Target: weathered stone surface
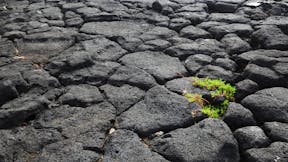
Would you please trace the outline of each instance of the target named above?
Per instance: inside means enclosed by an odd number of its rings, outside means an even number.
[[[104,91],[105,96],[107,97],[109,102],[110,102],[116,107],[118,115],[128,109],[140,100],[141,100],[145,93],[144,91],[136,87],[133,87],[129,85],[122,85],[121,87],[117,87],[113,86],[106,84],[108,85],[101,86],[100,89]]]
[[[114,84],[119,85],[124,84],[124,83],[133,85],[144,89],[148,89],[153,87],[154,86],[158,84],[151,74],[147,73],[146,71],[136,67],[132,66],[120,66],[115,72],[108,80],[110,84]]]
[[[46,145],[57,142],[58,141],[63,140],[63,138],[59,132],[55,130],[51,129],[36,129],[32,127],[28,126],[26,127],[17,128],[13,130],[1,130],[0,133],[1,137],[0,144],[1,149],[0,152],[0,160],[3,161],[21,161],[24,159],[31,158],[33,157],[33,153],[38,152],[40,152],[42,148]]]
[[[210,22],[211,21],[221,22],[232,23],[248,23],[250,20],[244,17],[244,15],[237,14],[225,13],[211,13],[208,18]]]
[[[180,36],[185,37],[190,39],[205,38],[209,38],[211,37],[210,33],[200,28],[198,28],[194,26],[186,26],[188,27],[184,27],[180,32]]]
[[[287,161],[287,157],[288,143],[282,142],[273,142],[269,147],[265,148],[255,148],[247,150],[244,154],[244,156],[243,160],[247,161],[248,162],[253,162],[257,161],[262,162],[274,161],[276,160],[279,162],[283,162]]]
[[[255,93],[244,98],[241,102],[245,107],[251,110],[254,115],[255,119],[260,122],[271,121],[287,122],[288,121],[287,104],[287,98],[283,97],[288,93],[288,91],[286,88],[278,87],[273,87],[275,88],[270,88],[261,90]]]
[[[195,74],[196,73],[202,68],[206,65],[210,64],[211,62],[212,64],[213,58],[207,55],[200,54],[196,54],[196,55],[189,56],[185,61],[185,66],[191,74]]]
[[[197,93],[204,94],[209,92],[207,90],[196,87],[195,88],[192,84],[192,77],[183,77],[185,78],[180,78],[172,80],[167,82],[165,86],[166,86],[166,88],[173,92],[181,94],[184,92],[182,91],[187,91],[189,93]]]
[[[157,52],[152,52],[146,51],[148,52],[138,52],[126,55],[119,60],[126,65],[133,66],[137,67],[146,71],[152,75],[158,80],[163,82],[163,81],[179,77],[179,74],[183,74],[187,73],[187,72],[185,68],[178,59],[178,58],[168,56],[163,53]]]
[[[288,48],[288,35],[284,34],[280,29],[274,26],[263,26],[258,30],[255,32],[254,32],[252,36],[255,41],[255,43],[258,43],[262,48],[271,49],[287,50]]]
[[[234,82],[237,76],[235,76],[232,72],[232,71],[227,70],[221,67],[212,65],[207,65],[201,69],[196,75],[200,77],[208,77],[213,79],[222,78],[222,79],[227,81],[230,82]]]
[[[119,161],[136,162],[134,161],[141,162],[145,162],[149,161],[154,162],[168,162],[168,161],[156,153],[152,151],[143,143],[142,143],[140,138],[134,132],[126,130],[117,130],[109,137],[104,148],[105,153],[104,155],[103,162],[115,162]]]
[[[243,74],[244,77],[252,80],[258,83],[259,86],[264,87],[270,87],[280,85],[284,85],[285,83],[284,76],[278,73],[272,69],[268,67],[264,67],[251,63],[253,64],[248,64],[245,68]]]
[[[275,122],[266,122],[265,124],[264,122],[263,129],[268,137],[273,141],[279,141],[288,142],[288,125],[287,123]]]
[[[246,126],[256,125],[256,121],[254,120],[252,112],[241,105],[237,103],[233,102],[230,102],[228,106],[226,111],[223,117],[223,121],[229,126],[231,130],[236,130],[234,129],[240,128]]]
[[[257,83],[251,80],[247,79],[244,80],[239,82],[235,85],[237,89],[235,96],[236,100],[241,100],[245,97],[257,91],[259,88]]]
[[[61,103],[70,105],[71,106],[88,106],[92,104],[98,103],[103,100],[103,97],[98,88],[90,85],[86,85],[84,84],[82,85],[72,85],[67,87],[67,92],[60,97],[59,100]]]
[[[132,130],[143,136],[149,135],[158,131],[164,131],[171,130],[176,128],[183,127],[192,123],[193,121],[191,114],[192,109],[199,108],[199,106],[195,104],[189,104],[187,100],[183,97],[169,91],[165,88],[160,86],[155,86],[146,93],[144,100],[138,103],[125,112],[120,115],[117,119],[119,123],[119,128],[123,128],[127,129]]]
[[[94,61],[94,65],[89,67],[85,67],[80,69],[77,69],[73,71],[64,71],[66,72],[60,74],[59,77],[58,76],[60,82],[65,85],[75,84],[86,83],[94,85],[101,85],[102,83],[103,82],[108,79],[111,73],[121,65],[115,62],[105,61]]]
[[[116,110],[111,104],[106,102],[103,102],[98,104],[85,108],[64,106],[58,107],[51,110],[48,110],[41,114],[37,122],[38,127],[49,128],[53,128],[61,131],[64,136],[69,139],[75,139],[76,141],[81,143],[82,147],[87,149],[94,150],[101,150],[102,147],[105,141],[105,135],[108,129],[112,128],[112,123],[116,116]]]
[[[31,86],[38,86],[46,88],[53,87],[59,87],[60,85],[59,81],[54,77],[52,76],[46,71],[42,69],[35,69],[37,70],[26,71],[23,73],[23,77],[30,85]]]
[[[141,23],[137,23],[122,21],[114,21],[110,22],[94,22],[86,23],[81,27],[80,31],[90,34],[98,34],[103,35],[109,37],[115,37],[120,36],[124,37],[135,36],[139,35],[147,30],[149,26],[148,24]]]
[[[47,108],[48,103],[47,99],[43,97],[29,96],[27,95],[10,101],[1,106],[0,111],[0,128],[10,128],[16,126],[18,126],[24,122],[32,116],[35,115],[40,112]]]
[[[232,60],[228,58],[217,58],[214,63],[214,64],[223,68],[227,70],[235,72],[237,69],[237,64]]]
[[[178,44],[180,45],[173,46],[167,49],[165,52],[166,53],[172,56],[181,57],[186,57],[195,54],[205,54],[210,55],[215,52],[221,52],[225,50],[223,49],[222,48],[222,44],[216,40],[212,39],[199,39],[194,42],[190,43]]]
[[[260,127],[256,126],[245,126],[247,127],[240,128],[234,131],[234,133],[233,133],[238,142],[239,146],[241,150],[244,150],[252,148],[258,148],[267,146],[270,144],[269,141],[268,137],[266,136],[264,132]]]
[[[207,31],[211,32],[216,38],[221,38],[225,35],[227,34],[234,33],[241,37],[246,36],[248,37],[253,31],[252,27],[251,26],[247,24],[233,23],[234,24],[223,25],[212,27]]]
[[[224,36],[221,40],[221,41],[224,45],[226,49],[227,53],[232,54],[237,54],[249,51],[251,48],[251,46],[247,42],[243,40],[235,34],[228,34]]]
[[[175,130],[156,138],[151,141],[152,149],[161,154],[167,159],[173,161],[181,161],[185,162],[192,161],[213,161],[218,162],[223,161],[232,162],[239,161],[239,156],[237,143],[232,134],[232,133],[226,124],[220,120],[216,119],[206,119],[193,126],[187,128]]]
[[[164,39],[164,40],[174,36],[177,34],[176,32],[165,27],[155,27],[150,30],[146,32],[141,35],[140,36],[139,38],[145,41],[149,40],[158,39]],[[135,30],[134,28],[133,30]]]
[[[44,161],[48,162],[59,161],[66,161],[75,162],[79,161],[86,162],[90,162],[99,160],[102,156],[93,151],[83,149],[83,147],[84,147],[82,143],[74,140],[65,140],[56,143],[52,143],[52,144],[46,146],[38,156],[32,159],[32,162],[39,162]]]
[[[25,55],[34,54],[45,54],[52,55],[63,51],[71,46],[74,42],[74,40],[71,34],[60,31],[49,31],[45,32],[37,33],[26,35],[22,41],[17,42],[18,47],[20,53]]]
[[[10,80],[1,80],[0,83],[0,105],[2,105],[8,101],[18,97],[18,95],[19,95],[17,90]]]
[[[126,50],[122,49],[118,44],[107,39],[102,37],[97,38],[92,40],[88,40],[80,43],[83,46],[84,50],[91,54],[91,57],[96,60],[116,60],[122,56],[126,53]]]
[[[12,41],[9,41],[4,39],[0,39],[0,57],[5,57],[10,56],[14,54],[15,54],[16,50],[15,52],[16,49],[13,44]]]

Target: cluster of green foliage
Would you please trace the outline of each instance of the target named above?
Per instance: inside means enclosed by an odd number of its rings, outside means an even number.
[[[201,106],[202,107],[201,112],[207,115],[212,118],[218,118],[224,114],[227,108],[230,101],[234,101],[234,95],[236,91],[236,88],[228,83],[220,79],[216,79],[202,78],[193,77],[192,80],[192,84],[193,86],[209,90],[212,97],[212,98],[216,98],[221,96],[226,98],[225,99],[222,103],[215,105],[204,99],[201,94],[193,94],[185,92],[183,94],[184,98],[185,96],[189,102],[195,102]]]

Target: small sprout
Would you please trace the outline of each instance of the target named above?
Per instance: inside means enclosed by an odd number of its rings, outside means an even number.
[[[228,83],[220,79],[214,79],[193,77],[192,80],[192,85],[196,87],[202,88],[211,91],[210,94],[202,96],[201,94],[193,94],[189,93],[185,90],[184,92],[183,90],[183,96],[186,97],[189,102],[195,102],[202,107],[201,112],[207,115],[212,118],[218,118],[224,114],[227,108],[230,101],[234,101],[234,95],[236,91],[236,88]],[[192,112],[191,114],[193,118],[194,117],[196,113]]]

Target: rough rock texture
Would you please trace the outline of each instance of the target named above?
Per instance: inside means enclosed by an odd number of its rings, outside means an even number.
[[[233,133],[239,144],[241,150],[247,150],[245,149],[264,147],[268,145],[269,145],[269,140],[267,136],[266,136],[264,132],[260,127],[254,126],[249,126],[241,128],[240,128],[234,131],[234,133]]]
[[[136,104],[127,111],[121,114],[117,120],[119,123],[119,128],[123,128],[135,131],[141,135],[148,135],[155,132],[160,131],[165,131],[177,128],[177,127],[191,124],[194,121],[191,117],[191,111],[200,107],[195,104],[189,104],[187,100],[183,97],[169,91],[165,88],[161,86],[155,86],[148,91],[145,95],[144,100]]]
[[[288,82],[288,0],[140,0],[0,0],[0,162],[77,162],[126,161],[135,162],[162,161],[181,162],[185,161],[224,162],[287,162]],[[236,87],[235,99],[229,105],[225,114],[218,119],[206,119],[207,115],[201,113],[201,107],[195,103],[188,103],[182,92],[208,94],[208,91],[192,85],[191,78],[196,76],[222,79]]]
[[[152,142],[152,149],[161,154],[169,160],[174,161],[181,161],[185,162],[192,161],[228,161],[239,161],[239,156],[237,143],[233,136],[231,131],[225,123],[217,119],[205,119],[197,124],[188,128],[180,129],[175,130],[156,138]]]
[[[286,88],[276,87],[274,88],[264,89],[257,92],[244,98],[241,102],[246,108],[250,109],[252,113],[253,113],[256,120],[260,122],[271,121],[287,122],[288,121],[287,104],[287,98],[285,97],[288,91]]]

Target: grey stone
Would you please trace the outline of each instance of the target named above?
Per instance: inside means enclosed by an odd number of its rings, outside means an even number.
[[[60,85],[59,81],[54,77],[52,76],[46,71],[42,69],[34,69],[36,70],[25,71],[23,74],[23,78],[32,86],[39,86],[44,88],[48,88],[59,87]]]
[[[223,121],[216,119],[206,119],[193,126],[187,128],[183,128],[172,131],[163,135],[152,140],[151,145],[152,145],[152,149],[161,154],[167,159],[171,161],[181,161],[185,162],[194,161],[211,161],[218,162],[223,161],[232,162],[239,161],[239,156],[237,142],[234,138],[231,131],[228,127]]]
[[[73,71],[67,71],[60,74],[58,78],[61,83],[65,85],[76,84],[80,84],[86,83],[94,85],[101,85],[104,81],[108,79],[112,73],[116,69],[121,65],[115,62],[105,61],[94,61],[94,65],[89,67],[85,67],[80,69],[77,69]]]
[[[185,78],[180,78],[169,81],[165,84],[166,88],[171,91],[182,95],[183,91],[187,91],[188,93],[192,93],[203,94],[208,93],[210,92],[204,89],[199,88],[192,85],[192,77],[183,77]]]
[[[54,143],[53,143],[44,147],[41,153],[30,162],[44,162],[42,161],[51,162],[59,161],[68,162],[79,162],[77,161],[86,162],[90,162],[99,160],[101,157],[99,154],[93,151],[83,149],[83,144],[74,140],[66,140]]]
[[[144,100],[138,103],[120,115],[117,119],[119,124],[119,128],[122,128],[132,130],[142,136],[147,136],[158,131],[166,131],[181,127],[187,126],[193,122],[191,114],[192,109],[197,109],[200,107],[196,104],[192,105],[188,103],[187,99],[181,96],[176,94],[169,91],[165,88],[160,86],[155,86],[148,91],[145,96]]]
[[[1,80],[0,83],[0,105],[2,105],[10,100],[11,100],[18,97],[18,95],[19,95],[17,90],[13,84],[10,80]]]
[[[146,161],[155,162],[169,162],[163,158],[163,157],[152,151],[143,143],[142,143],[140,138],[136,134],[131,131],[125,130],[117,130],[111,134],[108,139],[104,147],[105,154],[103,160],[103,162],[119,162],[117,161],[133,162],[137,161],[138,162],[148,162]]]
[[[180,36],[185,37],[191,39],[205,38],[209,38],[211,37],[210,33],[202,29],[191,25],[191,26],[184,27],[180,32]]]
[[[126,65],[133,66],[137,67],[146,71],[162,82],[166,80],[172,79],[178,77],[177,73],[178,74],[183,74],[187,73],[187,72],[185,68],[181,63],[178,58],[168,56],[163,53],[159,52],[152,52],[146,51],[148,52],[138,52],[126,55],[119,60]]]
[[[213,60],[213,58],[207,55],[200,54],[196,54],[196,55],[189,56],[185,61],[185,66],[191,74],[193,74],[197,73],[200,69],[206,65],[210,64]]]
[[[0,57],[4,57],[11,56],[14,54],[15,54],[16,50],[15,46],[14,46],[12,41],[9,41],[4,39],[0,39]]]
[[[227,70],[221,67],[212,65],[207,65],[203,67],[196,75],[200,77],[208,77],[212,79],[218,79],[220,78],[226,81],[231,82],[235,81],[235,80],[237,76],[235,76],[232,72],[232,71]]]
[[[260,122],[266,122],[273,121],[286,122],[288,121],[287,104],[287,98],[283,97],[288,93],[288,91],[286,88],[280,87],[273,87],[275,88],[270,88],[261,90],[255,93],[244,98],[241,102],[242,105],[249,109],[253,113],[256,120]]]
[[[91,150],[100,150],[105,142],[106,133],[112,126],[116,116],[116,110],[111,104],[106,102],[103,102],[98,104],[84,108],[76,107],[63,106],[57,107],[51,110],[47,110],[41,114],[39,118],[34,124],[41,128],[52,128],[61,131],[63,136],[67,139],[76,140],[75,143],[80,142],[84,149]]]
[[[212,27],[207,31],[211,32],[216,38],[221,38],[225,35],[230,33],[234,33],[241,37],[245,36],[247,37],[251,35],[253,31],[252,26],[248,24],[235,23],[231,24],[223,25]]]
[[[271,162],[275,161],[280,162],[284,162],[288,160],[287,157],[288,143],[282,142],[273,142],[269,147],[265,148],[255,148],[247,150],[244,154],[243,159],[244,160],[248,162]]]
[[[247,127],[240,128],[234,131],[234,133],[233,133],[238,142],[239,146],[241,150],[244,150],[252,148],[259,148],[268,146],[270,143],[269,139],[268,138],[260,127],[256,126],[245,126]]]
[[[126,50],[122,49],[118,44],[107,39],[102,37],[101,37],[94,39],[81,42],[82,47],[83,45],[84,50],[90,53],[91,53],[92,58],[96,60],[116,60],[122,56],[126,53]]]
[[[263,129],[268,137],[273,141],[277,141],[288,142],[288,125],[287,123],[275,122],[265,122],[263,126]]]
[[[236,100],[241,100],[245,97],[249,95],[254,93],[254,92],[258,91],[259,88],[257,83],[251,80],[247,79],[241,81],[237,83],[236,82],[236,86],[235,84],[237,90],[235,96]]]
[[[237,64],[232,60],[228,58],[217,58],[214,63],[214,64],[223,68],[227,70],[235,72],[237,69]]]
[[[178,12],[176,13],[170,14],[169,17],[175,18],[179,18],[181,17],[191,21],[192,25],[194,25],[199,24],[199,23],[204,21],[207,17],[208,16],[207,12]]]
[[[0,128],[10,128],[16,126],[18,126],[24,122],[30,117],[39,113],[47,108],[48,102],[46,98],[42,97],[31,96],[27,95],[19,98],[17,98],[6,103],[0,108]]]
[[[182,18],[174,18],[170,20],[169,27],[170,28],[174,30],[179,31],[184,27],[190,24],[191,22],[192,21]]]
[[[256,82],[261,87],[268,87],[277,86],[285,84],[283,78],[285,76],[283,76],[272,69],[268,67],[263,67],[258,65],[252,64],[248,64],[245,68],[243,74],[244,77],[248,79],[250,79]]]
[[[234,129],[240,128],[245,126],[249,126],[256,125],[256,121],[254,120],[252,112],[244,107],[240,104],[234,102],[230,102],[225,113],[223,117],[223,121],[229,126],[231,130],[236,130]]]
[[[237,54],[249,51],[250,49],[251,51],[251,46],[247,42],[243,40],[238,36],[235,34],[228,34],[224,36],[221,40],[221,41],[224,45],[226,49],[227,53],[232,54]]]
[[[145,71],[139,68],[131,66],[120,66],[115,72],[108,80],[110,84],[122,85],[123,84],[128,84],[139,87],[143,89],[147,89],[151,88],[157,84],[156,80],[148,73]]]
[[[249,23],[250,20],[242,15],[238,14],[226,13],[211,13],[208,18],[210,22],[211,21],[221,22],[232,23]]]
[[[67,104],[71,106],[89,106],[89,105],[101,102],[103,99],[103,97],[98,88],[90,85],[86,85],[84,84],[82,85],[76,85],[68,86],[67,88],[67,92],[61,96],[60,95],[59,101],[64,104]]]
[[[0,144],[1,149],[0,152],[0,160],[3,161],[14,161],[19,162],[24,160],[22,159],[25,159],[33,157],[33,153],[38,152],[40,152],[42,148],[46,145],[57,142],[58,141],[63,140],[61,133],[55,130],[51,129],[36,129],[30,126],[26,126],[28,127],[19,127],[12,130],[1,130],[0,133],[1,137]]]
[[[63,17],[63,15],[60,8],[56,7],[49,7],[47,8],[42,10],[43,13],[45,17],[51,20],[61,20]]]
[[[264,26],[260,28],[260,29],[253,33],[252,37],[254,41],[256,41],[262,48],[271,49],[287,50],[288,48],[288,35],[286,35],[278,28],[274,26]]]
[[[227,25],[227,23],[215,21],[206,21],[204,22],[203,22],[197,25],[197,27],[207,30],[208,30],[212,27],[216,26]]]
[[[74,42],[74,40],[71,34],[60,31],[47,31],[49,32],[45,32],[30,34],[25,36],[23,40],[24,41],[18,41],[17,43],[19,50],[19,51],[22,55],[33,54],[46,54],[50,55],[58,53],[63,51],[71,46]]]
[[[135,36],[139,35],[148,29],[149,25],[144,23],[140,23],[121,21],[113,21],[111,22],[94,22],[86,23],[81,27],[80,31],[85,33],[92,34],[98,34],[103,35],[109,37],[115,37],[120,36],[125,38],[126,37]]]
[[[118,115],[130,108],[132,106],[140,100],[141,100],[145,93],[144,91],[136,87],[133,87],[129,85],[122,85],[121,87],[117,87],[106,84],[106,85],[100,87],[100,89],[104,91],[104,93],[108,100],[110,102],[114,105],[117,110],[117,115]]]
[[[164,40],[174,36],[177,34],[176,32],[165,27],[155,27],[150,30],[146,32],[139,36],[139,38],[145,41],[149,40],[160,39],[164,39]]]
[[[216,40],[212,39],[199,39],[191,43],[186,43],[173,46],[165,50],[165,54],[166,53],[172,56],[181,57],[186,57],[195,54],[205,54],[210,55],[215,52],[221,52],[225,50],[223,49],[222,48],[222,44]]]

